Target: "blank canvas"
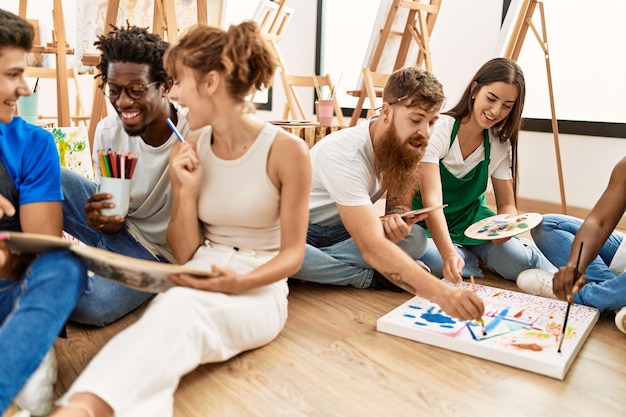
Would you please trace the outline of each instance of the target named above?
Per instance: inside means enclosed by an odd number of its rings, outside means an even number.
[[[483,336],[480,322],[459,320],[449,316],[436,304],[418,296],[414,297],[377,320],[377,331],[398,336],[496,362],[562,380],[598,319],[600,314],[596,308],[572,304],[563,343],[559,354],[558,347],[567,304],[562,301],[476,284],[476,293],[484,300],[485,310],[483,318],[487,334]],[[457,285],[444,281],[450,286],[472,288],[467,282]]]

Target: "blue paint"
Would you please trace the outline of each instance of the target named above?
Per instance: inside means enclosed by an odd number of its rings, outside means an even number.
[[[422,322],[416,322],[418,321],[414,322],[415,325],[424,326],[428,325],[427,324]]]
[[[430,307],[427,312],[421,315],[421,319],[422,318],[427,321],[432,323],[447,324],[454,324],[455,322],[451,317],[443,314],[440,314],[441,310],[439,309],[437,313],[433,313],[434,307]],[[447,326],[450,327],[452,326]]]
[[[415,319],[413,318],[416,318],[416,316],[411,314],[404,314],[403,317],[411,318]]]
[[[496,315],[494,315],[492,319],[485,327],[485,328],[487,332],[491,331],[497,327],[506,317],[509,311],[509,308],[505,308]]]
[[[413,305],[409,305],[408,307],[414,309],[421,310],[422,308],[423,307]]]

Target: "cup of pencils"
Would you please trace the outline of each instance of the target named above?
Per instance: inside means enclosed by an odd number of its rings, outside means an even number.
[[[109,201],[115,205],[111,208],[102,209],[101,213],[106,216],[113,216],[118,215],[124,218],[127,214],[129,209],[131,183],[132,177],[137,161],[137,155],[126,151],[98,150],[98,165],[101,176],[100,181],[96,190],[97,193],[107,193],[113,195]]]

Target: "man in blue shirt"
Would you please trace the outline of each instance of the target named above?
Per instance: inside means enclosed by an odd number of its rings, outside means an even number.
[[[0,235],[0,415],[4,412],[21,390],[17,402],[37,416],[48,412],[52,404],[56,367],[52,347],[85,287],[88,272],[82,262],[68,250],[48,251],[35,258],[10,253],[5,243],[6,235]],[[34,32],[32,26],[14,14],[0,9],[0,230],[45,234],[61,237],[63,222],[60,165],[55,143],[50,133],[15,116],[17,98],[31,94],[24,77],[27,53],[32,46]],[[31,377],[45,357],[44,368]],[[41,372],[46,378],[38,378]]]

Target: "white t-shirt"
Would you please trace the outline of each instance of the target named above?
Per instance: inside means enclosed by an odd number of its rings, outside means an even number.
[[[325,226],[334,226],[342,223],[336,206],[337,203],[346,206],[359,206],[370,205],[376,202],[382,195],[381,184],[375,173],[375,156],[369,131],[370,119],[356,126],[334,132],[313,146],[310,153],[312,168],[312,185],[310,197],[310,223]]]
[[[136,166],[133,173],[130,193],[131,197],[129,211],[126,217],[126,225],[131,235],[143,246],[152,253],[165,257],[171,262],[176,262],[166,239],[166,230],[170,219],[172,199],[168,161],[171,148],[178,139],[173,133],[165,143],[158,147],[153,147],[145,143],[140,136],[129,136],[124,130],[122,122],[117,114],[113,114],[100,121],[97,126],[94,139],[93,152],[94,166],[99,166],[97,159],[97,151],[101,149],[122,150],[128,151],[138,155]],[[179,110],[177,128],[183,136],[189,135],[190,130],[185,115]],[[101,173],[96,169],[96,183],[100,181]]]
[[[450,138],[455,120],[452,116],[442,115],[435,125],[434,131],[429,140],[428,145],[424,156],[422,162],[438,164],[441,159],[443,164],[449,172],[458,178],[462,178],[478,165],[485,157],[485,148],[483,143],[471,154],[464,161],[462,156],[458,140],[455,140],[450,147]],[[511,147],[509,142],[500,143],[499,139],[494,137],[490,131],[489,138],[491,146],[488,173],[489,176],[497,179],[506,180],[512,179],[511,168],[511,155],[510,157]]]

